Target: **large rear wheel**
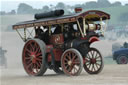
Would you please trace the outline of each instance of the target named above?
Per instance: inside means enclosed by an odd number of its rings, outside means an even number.
[[[87,73],[92,74],[97,74],[101,72],[103,68],[104,64],[103,63],[103,59],[101,53],[95,48],[89,48],[89,50],[87,54],[84,58],[85,62],[84,63],[84,68]]]
[[[46,51],[45,48],[46,50],[45,43],[44,42],[38,39],[31,39],[27,41],[24,47],[22,57],[23,64],[24,68],[28,75],[33,76],[40,76],[44,74],[45,73],[47,68],[46,67],[44,63],[44,59]]]
[[[80,74],[82,70],[83,66],[83,59],[80,53],[80,52],[75,49],[71,48],[73,49],[69,49],[64,52],[61,59],[61,66],[65,74],[73,76],[76,76]]]

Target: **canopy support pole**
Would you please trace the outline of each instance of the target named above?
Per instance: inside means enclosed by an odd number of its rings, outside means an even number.
[[[83,35],[82,31],[79,21],[77,20],[78,27],[81,33],[82,37],[84,37],[84,33]]]
[[[49,27],[49,37],[51,34],[51,24]]]
[[[24,41],[26,41],[26,29],[24,27]]]
[[[62,23],[61,26],[61,32],[63,32],[64,27]]]
[[[103,35],[104,35],[104,33],[102,23],[102,16],[100,19],[101,31]]]
[[[108,21],[109,20],[106,20],[105,25],[105,30],[106,32]]]
[[[83,18],[83,31],[85,36],[86,36],[86,32],[85,23],[85,18]]]

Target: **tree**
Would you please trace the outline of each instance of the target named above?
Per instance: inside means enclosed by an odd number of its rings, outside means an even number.
[[[8,14],[16,14],[15,10],[10,10],[12,11]]]
[[[7,13],[4,11],[0,11],[0,15],[5,15]]]
[[[128,4],[125,4],[125,6],[128,6]]]
[[[17,12],[19,14],[33,14],[33,10],[32,6],[30,6],[24,3],[20,3],[18,7]]]
[[[121,2],[118,1],[114,3],[113,2],[112,6],[122,6]]]
[[[51,10],[49,8],[46,4],[45,6],[43,6],[42,10],[43,12],[47,12]]]
[[[65,8],[65,4],[61,2],[60,2],[56,5],[56,9],[64,9]]]
[[[91,2],[87,2],[85,7],[88,8],[97,8],[98,6],[97,7],[97,2],[93,1],[89,1]]]
[[[110,7],[111,5],[111,3],[107,0],[98,0],[97,5],[97,6],[102,7]]]

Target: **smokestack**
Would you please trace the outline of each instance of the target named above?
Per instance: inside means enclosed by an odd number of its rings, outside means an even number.
[[[44,18],[53,17],[62,16],[64,14],[64,10],[54,10],[56,11],[52,11],[45,13],[41,13],[35,14],[35,19],[40,19]]]
[[[75,13],[79,13],[82,12],[82,8],[81,7],[77,7],[76,9],[75,7]]]

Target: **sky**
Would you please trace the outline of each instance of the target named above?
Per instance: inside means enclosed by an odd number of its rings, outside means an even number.
[[[38,9],[42,8],[42,6],[47,5],[51,5],[49,4],[55,5],[59,2],[62,2],[68,5],[72,5],[79,4],[91,1],[98,1],[96,0],[0,0],[0,11],[4,11],[8,12],[14,9],[15,11],[17,9],[19,4],[21,3],[25,3],[32,6],[33,8],[37,8]],[[112,3],[113,3],[117,1],[120,1],[123,5],[127,3],[128,3],[128,0],[108,0]]]

